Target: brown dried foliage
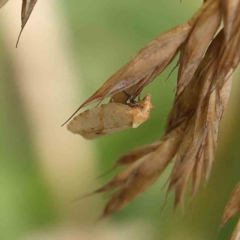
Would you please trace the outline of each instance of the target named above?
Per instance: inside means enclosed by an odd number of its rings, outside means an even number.
[[[19,34],[19,36],[17,40],[16,46],[16,48],[19,42],[20,38],[20,37],[25,26],[34,8],[36,3],[37,3],[37,0],[22,0],[22,5],[21,20],[22,24],[21,26],[21,30]],[[8,1],[9,0],[0,0],[0,8],[4,6]]]
[[[176,55],[180,52],[176,95],[172,109],[169,115],[164,136],[154,143],[136,149],[119,158],[113,168],[124,166],[125,168],[106,184],[92,193],[100,193],[115,189],[104,210],[102,217],[108,216],[123,208],[137,196],[145,191],[155,183],[169,164],[175,158],[174,166],[169,181],[168,192],[175,191],[175,206],[184,202],[184,195],[189,181],[192,180],[192,198],[196,193],[203,177],[207,180],[209,178],[217,146],[221,120],[228,101],[232,82],[232,74],[238,65],[240,58],[240,1],[222,0],[209,0],[204,2],[202,6],[189,21],[162,34],[140,50],[135,57],[107,80],[90,98],[85,101],[73,115],[82,108],[94,102],[100,102],[104,99],[110,97],[112,102],[123,103],[134,100],[140,93],[143,88],[149,84],[169,65]],[[236,203],[236,197],[232,198],[226,210],[223,224],[236,213],[236,207],[232,213],[232,202]],[[239,230],[239,223],[234,234]],[[223,20],[224,26],[219,29]]]
[[[165,135],[152,149],[147,146],[138,149],[126,155],[127,159],[131,159],[130,164],[111,181],[103,187],[97,190],[96,193],[103,192],[118,187],[118,191],[112,196],[104,211],[104,216],[110,215],[124,207],[128,202],[151,186],[158,178],[172,160],[176,156],[175,164],[170,179],[168,191],[175,190],[175,205],[183,201],[183,196],[190,177],[193,179],[192,194],[194,196],[199,186],[200,181],[203,174],[208,178],[211,168],[217,143],[220,121],[229,95],[231,83],[231,78],[228,78],[223,87],[212,88],[216,76],[217,62],[216,60],[219,56],[219,49],[225,36],[220,32],[212,43],[191,82],[187,86],[181,94],[177,97],[169,117]],[[144,153],[146,150],[146,154],[135,154],[138,153]],[[121,162],[122,158],[116,162]]]
[[[239,213],[240,213],[240,182],[239,182],[233,192],[225,209],[222,219],[221,223],[221,227],[227,223],[228,221],[234,217]],[[240,220],[239,220],[232,236],[231,240],[239,240],[240,236]]]
[[[21,26],[21,30],[19,34],[18,41],[17,39],[16,47],[17,47],[23,30],[32,12],[34,8],[36,3],[37,3],[37,0],[22,0],[22,5],[21,20],[22,24]]]
[[[230,240],[239,240],[240,238],[240,218],[235,228]]]

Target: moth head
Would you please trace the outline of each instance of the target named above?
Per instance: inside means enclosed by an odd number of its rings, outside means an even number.
[[[151,95],[149,94],[147,94],[143,99],[141,102],[142,107],[143,111],[147,111],[150,112],[154,107],[151,102]]]

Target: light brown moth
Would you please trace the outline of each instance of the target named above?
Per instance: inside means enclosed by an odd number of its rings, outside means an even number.
[[[73,133],[80,134],[86,139],[94,139],[99,137],[105,135],[117,132],[125,129],[132,128],[136,128],[150,117],[150,112],[153,107],[150,101],[152,96],[146,95],[143,100],[136,102],[132,104],[124,104],[111,102],[107,104],[103,104],[95,107],[95,108],[87,110],[83,112],[74,118],[70,122],[67,126],[67,129]]]

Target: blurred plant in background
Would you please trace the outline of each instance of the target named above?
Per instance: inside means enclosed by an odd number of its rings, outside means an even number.
[[[176,73],[172,74],[167,83],[163,83],[176,61],[151,85],[144,91],[153,94],[153,104],[158,106],[158,110],[153,112],[150,120],[138,129],[118,133],[90,143],[73,136],[59,126],[71,111],[90,93],[122,65],[140,48],[160,33],[187,20],[200,5],[201,1],[167,2],[155,1],[149,2],[132,0],[128,1],[70,1],[61,1],[39,2],[24,33],[18,49],[14,49],[17,34],[19,30],[19,21],[20,3],[10,2],[2,9],[0,38],[1,42],[1,72],[1,134],[0,207],[1,211],[0,226],[0,239],[107,239],[107,234],[110,239],[160,239],[214,239],[224,208],[231,191],[238,180],[239,161],[237,160],[240,154],[237,143],[240,137],[238,121],[240,113],[237,107],[239,92],[238,78],[236,79],[229,105],[222,124],[217,160],[209,184],[200,191],[183,216],[181,211],[171,214],[172,200],[170,196],[168,206],[161,212],[166,190],[160,190],[166,181],[171,166],[154,187],[134,201],[130,206],[97,227],[91,224],[100,213],[104,201],[98,196],[72,204],[72,199],[89,191],[113,175],[94,181],[98,175],[111,167],[115,159],[132,148],[153,142],[163,134],[153,129],[163,129],[174,95]],[[218,239],[226,239],[233,230],[234,222],[224,227]]]

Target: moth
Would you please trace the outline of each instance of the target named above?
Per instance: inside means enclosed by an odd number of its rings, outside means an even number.
[[[132,128],[137,128],[141,124],[147,120],[148,120],[150,116],[150,112],[153,107],[151,103],[151,97],[148,93],[143,99],[143,100],[128,104],[126,104],[111,102],[97,106],[94,108],[85,111],[73,118],[67,126],[67,129],[71,132],[75,134],[79,134],[86,139],[95,139],[101,136],[113,133],[127,129]]]

